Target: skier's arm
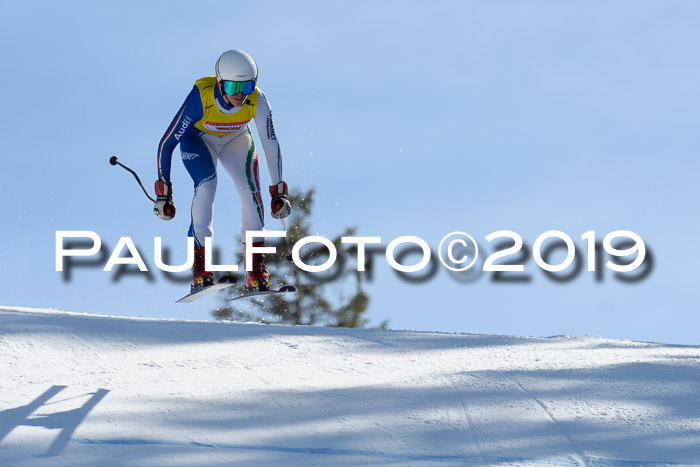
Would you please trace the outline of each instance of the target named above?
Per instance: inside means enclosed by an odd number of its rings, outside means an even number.
[[[279,144],[276,137],[270,105],[264,93],[258,88],[259,95],[255,120],[256,127],[263,147],[272,185],[278,185],[282,180],[282,158]]]
[[[171,165],[172,153],[182,137],[189,132],[195,129],[193,124],[202,118],[203,112],[201,98],[198,88],[195,86],[189,94],[160,141],[158,148],[157,160],[158,172],[158,180],[162,182],[166,185],[170,185]]]

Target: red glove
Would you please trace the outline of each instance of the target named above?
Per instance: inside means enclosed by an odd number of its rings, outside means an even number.
[[[292,208],[288,196],[288,187],[286,182],[282,181],[275,185],[269,186],[270,195],[272,196],[271,205],[271,214],[273,218],[280,219],[286,218],[290,215]]]
[[[155,182],[155,189],[157,197],[153,210],[155,215],[164,220],[170,220],[175,217],[176,209],[172,197],[172,184],[165,184],[163,181],[159,180]]]

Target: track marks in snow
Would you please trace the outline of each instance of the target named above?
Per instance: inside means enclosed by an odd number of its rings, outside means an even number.
[[[556,419],[552,413],[543,402],[539,399],[522,384],[511,376],[507,375],[510,380],[515,384],[533,400],[537,403],[551,420],[560,432],[567,440],[573,450],[577,455],[582,465],[588,466],[589,464],[587,457],[577,445],[572,438]]]
[[[478,435],[478,430],[468,409],[464,399],[461,395],[454,381],[450,378],[445,378],[446,381],[458,400],[463,412],[469,436],[469,441],[475,445],[479,453],[481,459],[484,463],[484,465],[489,465],[489,462],[481,446]]]

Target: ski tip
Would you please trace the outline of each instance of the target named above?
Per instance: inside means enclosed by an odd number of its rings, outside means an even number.
[[[291,292],[295,292],[296,290],[297,289],[293,286],[289,285],[281,286],[278,292],[282,293]]]

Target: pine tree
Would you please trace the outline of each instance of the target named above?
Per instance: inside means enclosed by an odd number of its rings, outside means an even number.
[[[366,327],[369,323],[364,314],[368,307],[370,298],[362,288],[362,273],[356,272],[343,276],[342,262],[337,261],[335,265],[321,277],[301,271],[295,264],[287,259],[286,243],[281,238],[279,242],[268,240],[266,246],[276,246],[278,254],[272,255],[266,254],[266,265],[272,273],[273,284],[295,286],[297,290],[294,294],[271,295],[259,299],[253,298],[237,301],[233,304],[225,299],[225,305],[218,308],[212,313],[217,319],[269,323],[280,323],[300,325],[317,325],[337,327]],[[294,191],[290,196],[294,210],[287,228],[291,244],[305,237],[312,235],[309,221],[313,207],[315,190],[312,188],[305,192]],[[308,254],[305,246],[301,253],[306,264],[322,264],[328,257],[328,249],[320,245]],[[348,298],[341,292],[337,297],[331,297],[329,291],[331,285],[347,286],[347,282],[354,282],[354,290]],[[341,237],[354,235],[356,228],[348,227],[344,232],[331,240],[340,254],[341,248]],[[239,287],[233,287],[228,290],[228,299],[239,293]],[[243,251],[242,246],[238,253],[238,262],[243,263]],[[387,327],[386,320],[379,327]]]

